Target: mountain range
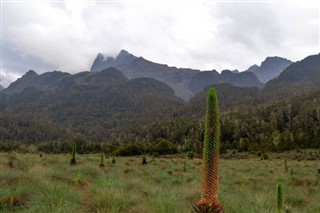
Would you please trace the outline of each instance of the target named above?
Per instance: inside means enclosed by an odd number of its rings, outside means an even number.
[[[249,72],[241,72],[226,70],[221,72],[221,74],[214,70],[210,71],[203,71],[192,69],[171,67],[165,64],[160,64],[149,61],[141,57],[137,57],[125,50],[121,50],[117,57],[105,57],[100,53],[98,54],[91,67],[90,72],[96,72],[106,68],[113,67],[117,69],[130,79],[134,78],[145,77],[156,79],[165,83],[175,91],[175,95],[187,101],[195,95],[195,94],[213,83],[229,83],[235,86],[244,87],[255,87],[262,88],[264,84],[260,82],[256,75],[252,74]]]
[[[94,73],[112,67],[118,70],[124,74],[126,78],[131,79],[144,77],[145,78],[151,78],[163,82],[173,89],[175,95],[186,101],[190,100],[195,94],[201,91],[206,87],[213,84],[218,84],[227,83],[239,87],[254,87],[261,88],[265,85],[257,78],[264,79],[268,79],[278,75],[287,65],[293,63],[286,59],[278,57],[267,57],[265,61],[262,62],[260,67],[256,65],[252,66],[244,72],[240,72],[237,70],[223,70],[221,74],[214,70],[210,71],[203,71],[185,68],[181,68],[171,67],[167,65],[155,63],[147,60],[141,57],[137,57],[125,50],[121,50],[117,57],[105,57],[99,53],[91,66],[90,72]],[[45,73],[40,75],[31,70],[30,70],[21,78],[11,84],[5,91],[6,94],[20,93],[26,88],[32,86],[41,90],[46,89],[54,90],[64,78],[71,74],[57,71]]]
[[[9,131],[7,127],[10,123],[15,122],[12,126],[19,126],[20,130],[31,131],[26,127],[32,127],[36,123],[41,123],[41,131],[36,137],[31,132],[22,137],[29,142],[35,142],[56,137],[54,132],[69,132],[82,135],[96,141],[101,141],[125,136],[120,132],[130,132],[131,136],[123,140],[139,140],[134,135],[141,135],[141,129],[159,125],[165,121],[194,118],[199,119],[204,116],[206,94],[209,87],[215,87],[218,92],[222,115],[229,111],[246,110],[251,107],[274,101],[285,101],[289,98],[313,91],[318,91],[320,83],[320,54],[309,56],[300,61],[292,63],[282,71],[279,76],[267,82],[265,86],[258,80],[254,73],[248,71],[238,73],[234,71],[225,70],[220,74],[216,71],[203,71],[188,69],[182,69],[154,63],[134,56],[125,51],[121,51],[118,57],[104,60],[103,55],[99,56],[100,63],[95,60],[94,67],[98,67],[97,64],[105,62],[110,67],[99,71],[89,71],[72,74],[56,71],[39,74],[31,70],[1,91],[0,110],[2,117],[0,124],[0,135],[6,139],[21,139],[15,128]],[[188,102],[184,101],[181,96],[177,98],[177,92],[182,90],[188,88],[188,94],[195,94]],[[164,133],[160,132],[156,134],[160,137]],[[156,127],[152,132],[159,132]],[[174,88],[169,85],[179,85]],[[122,67],[122,71],[118,70]]]
[[[49,72],[38,75],[35,71],[31,70],[4,89],[2,93],[9,95],[21,92],[30,87],[43,91],[54,91],[62,87],[71,87],[74,83],[83,84],[93,83],[97,85],[101,82],[105,83],[108,81],[125,80],[140,78],[148,78],[157,80],[167,85],[173,90],[175,95],[185,100],[189,100],[196,94],[208,86],[227,83],[237,87],[252,87],[263,88],[265,85],[258,80],[258,78],[266,80],[273,76],[277,76],[266,83],[266,91],[284,84],[294,85],[303,83],[307,85],[319,83],[318,65],[319,55],[313,55],[295,63],[280,57],[268,57],[262,62],[260,66],[254,65],[244,72],[225,70],[220,73],[214,70],[210,71],[203,71],[190,69],[171,67],[146,60],[141,57],[137,57],[122,49],[116,58],[110,57],[105,58],[102,54],[98,54],[91,67],[90,72],[83,72],[73,75],[58,71]],[[108,80],[105,76],[110,76],[111,70],[117,78],[112,78]],[[109,70],[107,75],[105,69]],[[101,69],[105,71],[97,71]]]
[[[175,96],[173,90],[165,84],[154,79],[146,78],[142,78],[128,79],[119,71],[113,68],[108,68],[99,72],[83,72],[73,75],[56,71],[46,73],[39,75],[33,71],[29,71],[23,76],[3,91],[3,97],[0,106],[0,111],[5,114],[12,112],[16,115],[29,119],[40,116],[49,123],[59,124],[69,129],[83,129],[81,134],[94,134],[89,132],[98,126],[101,131],[105,132],[104,137],[110,136],[111,132],[104,130],[106,128],[111,130],[123,125],[141,125],[150,121],[158,117],[163,119],[171,116],[173,109],[183,105],[183,101]],[[102,140],[99,133],[95,140]]]

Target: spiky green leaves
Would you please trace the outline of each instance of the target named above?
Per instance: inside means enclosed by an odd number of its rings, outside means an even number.
[[[277,211],[275,212],[279,213],[282,213],[284,208],[283,201],[283,184],[282,180],[279,180],[277,184],[276,194],[277,192],[276,199],[276,203]]]
[[[198,204],[201,208],[205,206],[215,209],[218,212],[222,212],[222,208],[218,201],[218,169],[219,157],[220,135],[220,125],[217,94],[215,90],[211,88],[208,93],[207,104],[206,121],[204,141],[203,150],[202,178],[202,185],[201,198]]]

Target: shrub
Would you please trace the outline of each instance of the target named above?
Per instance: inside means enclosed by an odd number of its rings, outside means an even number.
[[[157,152],[158,153],[161,155],[166,154],[174,154],[178,152],[177,146],[171,142],[163,138],[158,138],[157,140],[152,143],[150,147],[150,151],[153,153]]]
[[[121,146],[117,149],[116,148],[115,152],[114,152],[116,156],[131,156],[140,155],[144,153],[145,152],[145,148],[144,144],[136,142],[133,143],[128,143]]]

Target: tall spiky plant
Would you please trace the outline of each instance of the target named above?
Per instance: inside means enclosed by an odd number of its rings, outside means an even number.
[[[75,160],[76,152],[76,142],[74,141],[72,145],[72,154],[71,165],[75,165],[76,163],[76,158]]]
[[[202,185],[201,198],[199,202],[193,206],[196,212],[210,212],[219,213],[223,212],[223,208],[218,199],[218,171],[219,157],[220,135],[220,125],[217,92],[212,88],[208,91],[207,105],[206,120],[204,141],[203,148],[202,178]]]
[[[278,180],[276,192],[277,196],[276,194],[276,203],[277,211],[275,212],[279,213],[282,213],[284,208],[283,201],[283,184],[281,180]]]
[[[99,167],[104,167],[104,154],[102,151],[100,154],[100,163]]]

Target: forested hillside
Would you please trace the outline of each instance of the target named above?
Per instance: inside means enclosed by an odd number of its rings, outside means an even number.
[[[320,88],[314,75],[320,72],[317,59],[307,57],[306,59],[291,65],[276,79],[268,83],[266,88],[262,89],[255,87],[237,87],[230,84],[214,84],[207,87],[193,97],[190,101],[186,102],[175,96],[173,89],[161,82],[150,78],[135,78],[130,80],[119,71],[113,68],[109,68],[100,72],[84,72],[72,75],[60,72],[52,72],[39,75],[31,71],[11,85],[1,93],[0,108],[1,112],[0,131],[2,146],[9,147],[14,142],[41,145],[42,149],[48,151],[53,150],[57,152],[65,150],[66,142],[78,138],[86,149],[91,151],[104,149],[109,152],[130,143],[130,148],[143,146],[147,147],[156,141],[167,140],[164,144],[171,143],[180,151],[194,151],[200,153],[203,139],[203,126],[207,92],[210,87],[214,87],[218,92],[221,115],[221,126],[222,134],[221,149],[237,149],[241,151],[256,151],[260,150],[279,151],[300,148],[320,147],[319,137],[320,133]],[[292,83],[282,79],[293,79],[290,73],[295,76],[302,72],[303,67],[307,67],[305,74],[312,76],[302,78],[316,81],[311,83],[296,81]]]

